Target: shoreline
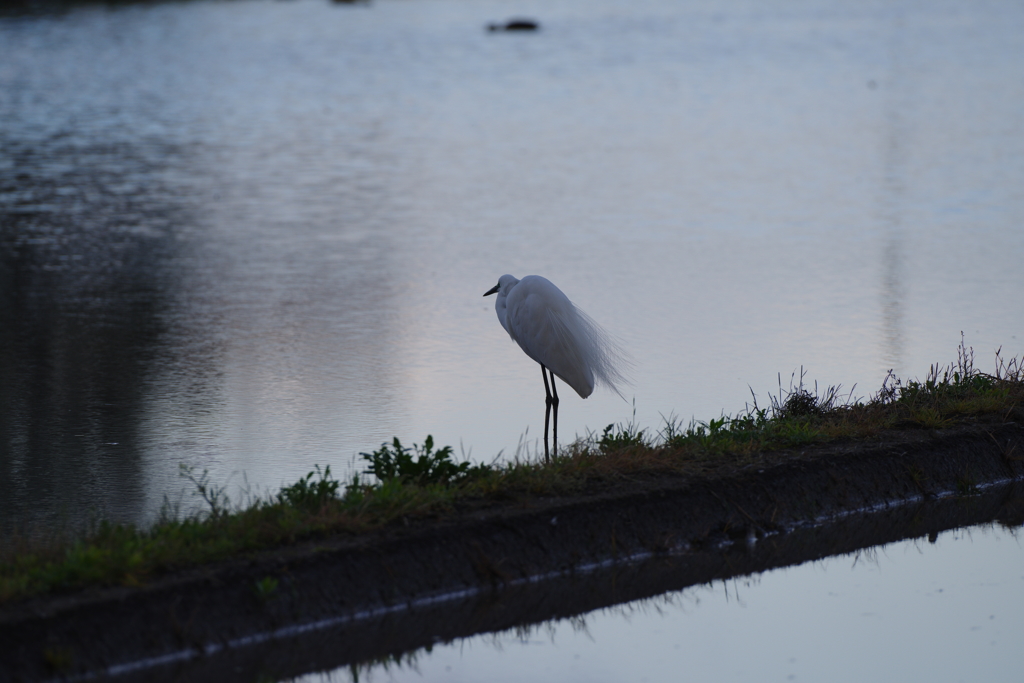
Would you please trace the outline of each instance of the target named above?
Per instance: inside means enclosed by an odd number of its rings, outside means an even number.
[[[941,430],[893,430],[870,438],[773,453],[774,465],[749,465],[722,476],[648,476],[626,479],[585,495],[540,497],[503,504],[460,505],[456,512],[438,519],[414,521],[368,533],[307,541],[160,577],[141,587],[91,588],[64,595],[41,596],[0,606],[0,680],[58,676],[131,674],[208,657],[235,658],[238,653],[274,641],[427,610],[458,610],[460,605],[564,582],[583,581],[653,563],[686,562],[787,543],[806,535],[829,539],[829,528],[889,514],[982,499],[984,489],[1017,491],[1024,478],[1024,426],[1012,422],[968,424]],[[109,669],[132,662],[148,662],[147,668]]]

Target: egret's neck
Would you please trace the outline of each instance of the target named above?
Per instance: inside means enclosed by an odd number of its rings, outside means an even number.
[[[507,307],[507,298],[513,289],[520,281],[510,274],[504,274],[499,279],[499,284],[495,304],[496,313],[500,323],[505,330],[512,336],[507,324],[507,319],[506,315]]]
[[[507,298],[507,291],[501,290],[496,294],[495,308],[498,319],[503,328],[508,332],[508,328],[506,320]]]

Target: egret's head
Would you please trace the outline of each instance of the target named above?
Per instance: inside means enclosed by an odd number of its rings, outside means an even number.
[[[496,286],[486,292],[483,296],[488,296],[492,294],[497,294],[495,302],[495,310],[500,323],[505,330],[508,331],[506,316],[506,300],[509,293],[519,280],[512,275],[506,274],[500,277]]]
[[[507,296],[512,287],[520,281],[510,274],[505,274],[500,277],[497,284],[491,289],[485,292],[483,296],[487,296],[497,293],[501,295]]]

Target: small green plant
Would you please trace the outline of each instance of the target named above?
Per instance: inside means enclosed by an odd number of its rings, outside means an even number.
[[[361,457],[370,464],[364,473],[373,475],[382,482],[400,481],[406,483],[421,485],[434,484],[456,484],[485,475],[493,470],[490,465],[473,465],[467,461],[456,463],[452,460],[452,448],[448,445],[434,452],[432,435],[428,435],[422,447],[415,443],[411,449],[403,446],[397,436],[389,446],[385,441],[380,448],[372,453],[360,453]]]
[[[209,517],[215,520],[223,517],[230,512],[231,506],[230,500],[226,493],[226,486],[211,484],[209,480],[209,471],[205,468],[201,475],[195,475],[195,467],[181,462],[179,469],[181,476],[192,482],[195,488],[194,495],[201,497],[206,503],[209,508]]]
[[[775,425],[767,415],[768,410],[757,408],[756,403],[753,408],[748,408],[748,412],[734,418],[726,415],[706,421],[692,420],[685,429],[681,429],[676,421],[666,421],[666,427],[662,431],[662,436],[665,446],[675,449],[693,449],[706,454],[724,453],[734,449],[767,442],[772,435],[770,428]]]
[[[923,489],[926,477],[925,472],[919,466],[915,465],[913,466],[908,466],[907,471],[914,483],[914,484]]]
[[[845,400],[841,400],[840,393],[841,385],[828,386],[823,393],[819,393],[817,382],[815,382],[813,393],[804,386],[805,369],[801,366],[799,379],[795,388],[793,383],[796,378],[796,372],[791,376],[790,385],[788,390],[783,389],[781,383],[781,375],[779,375],[779,397],[769,395],[773,418],[784,419],[808,417],[820,417],[829,413],[840,407],[851,405],[855,403],[852,397],[852,390]]]
[[[957,481],[957,491],[960,496],[973,496],[979,493],[977,482],[968,469],[964,473]]]
[[[909,422],[923,428],[930,429],[940,429],[949,425],[949,420],[943,417],[939,410],[930,406],[925,406],[921,407],[912,407],[910,410]]]
[[[613,423],[606,426],[597,442],[598,449],[603,453],[639,446],[644,447],[649,445],[649,440],[645,433],[646,430],[638,428],[636,421],[636,407],[634,399],[633,410],[633,416],[628,424],[619,424],[617,428]]]
[[[49,669],[54,672],[59,674],[63,674],[69,671],[73,667],[74,659],[71,649],[58,647],[49,647],[43,650],[43,657]]]
[[[260,602],[265,603],[271,599],[276,593],[279,586],[279,579],[267,576],[254,583],[254,591]]]
[[[282,487],[276,497],[279,502],[309,512],[315,513],[321,509],[330,501],[336,500],[341,483],[332,477],[329,464],[322,471],[317,463],[314,470],[291,485]],[[316,481],[312,480],[315,474],[317,477]]]
[[[603,431],[597,443],[601,452],[605,453],[630,447],[647,445],[645,430],[637,428],[634,422],[627,425],[620,424],[616,430],[615,424],[609,424]]]
[[[962,400],[977,401],[981,398],[995,394],[1005,395],[1005,384],[1010,383],[1020,383],[1022,379],[1019,359],[1012,359],[1008,364],[1000,357],[1000,350],[996,351],[996,375],[989,375],[981,372],[974,367],[974,349],[966,346],[962,332],[961,341],[957,350],[957,361],[945,367],[938,364],[931,365],[924,380],[910,380],[905,384],[890,370],[875,398],[879,404],[904,406],[913,411],[922,407],[939,404],[955,413],[963,408]]]

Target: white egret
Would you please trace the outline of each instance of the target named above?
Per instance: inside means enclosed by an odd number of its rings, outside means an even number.
[[[560,289],[544,277],[532,275],[519,279],[506,273],[500,277],[496,286],[483,295],[497,294],[495,308],[500,324],[526,354],[541,365],[546,394],[546,404],[544,434],[545,458],[550,458],[547,441],[550,414],[554,408],[553,450],[557,452],[557,421],[559,400],[555,386],[555,376],[559,377],[585,399],[593,392],[596,383],[606,385],[621,396],[616,384],[627,383],[623,373],[630,363],[620,346],[590,317],[574,305]]]

